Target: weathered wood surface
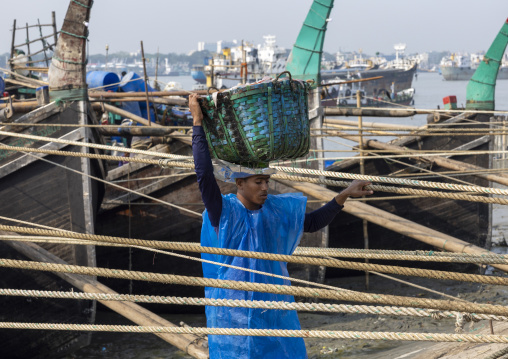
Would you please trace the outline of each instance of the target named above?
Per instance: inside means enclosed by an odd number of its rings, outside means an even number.
[[[489,204],[431,198],[415,198],[411,199],[370,202],[372,206],[414,222],[433,230],[441,232],[481,248],[490,248],[490,220],[491,212]],[[398,163],[383,159],[365,159],[365,174],[385,176],[395,173],[418,173],[418,169],[406,167],[406,163],[429,169],[436,172],[448,171],[450,169],[460,170],[477,169],[485,169],[490,167],[489,154],[457,156],[452,159],[437,156],[433,157],[397,158]],[[446,150],[464,148],[479,150],[490,150],[490,141],[480,134],[477,136],[426,136],[419,139],[400,139],[389,144],[373,140],[367,141],[367,146],[372,148],[390,150],[395,154],[415,150]],[[345,214],[336,218],[330,225],[330,247],[351,247],[356,248],[361,246],[361,221],[353,216]],[[423,243],[409,240],[410,235],[398,234],[370,222],[371,241],[372,247],[377,249],[426,250],[434,248]],[[488,187],[490,179],[508,183],[508,179],[501,175],[477,174],[459,177],[465,181],[477,185]],[[360,173],[357,160],[350,160],[331,168],[337,171],[353,173]],[[439,269],[472,270],[477,267],[464,265],[426,264],[417,264],[422,267],[430,267]],[[456,124],[453,128],[474,127],[472,124],[456,125],[464,116],[459,116],[449,121]],[[480,115],[475,119],[483,122],[489,122],[489,115]],[[376,193],[375,197],[392,196],[388,193]],[[431,178],[434,180],[448,183],[452,180]],[[331,269],[336,275],[339,271]],[[360,140],[355,136],[351,137],[355,140]]]
[[[507,345],[502,343],[498,344],[494,343],[488,344],[462,343],[439,343],[418,351],[412,355],[405,358],[410,359],[481,359],[486,358],[501,350],[506,349]],[[465,330],[464,334],[483,335],[487,335],[491,334],[489,325],[487,321],[483,321],[474,325],[484,329],[476,330],[470,332],[468,323],[465,326]],[[494,334],[508,336],[508,323],[504,322],[493,322]],[[500,359],[507,357],[504,355],[496,358]]]
[[[11,151],[0,152],[1,161],[0,196],[2,200],[0,216],[83,233],[93,233],[93,219],[97,210],[101,196],[101,185],[77,174],[41,160],[27,161],[30,157]],[[8,309],[1,314],[2,320],[9,321],[43,322],[48,321],[76,323],[93,323],[95,315],[95,302],[86,301],[58,302],[47,299],[40,299],[28,301],[17,298],[2,298],[3,307]],[[48,357],[49,353],[61,354],[85,345],[89,342],[90,335],[76,332],[52,333],[2,330],[0,338],[0,352],[2,357]],[[2,269],[0,275],[0,286],[7,288],[57,290],[71,289],[66,283],[44,273],[16,270]],[[41,113],[27,117],[35,122],[56,123],[75,123],[79,121],[86,121],[86,105],[82,103],[74,103],[61,112],[53,113],[51,107],[41,109]],[[91,266],[95,266],[95,252],[93,246],[79,246],[47,244],[43,248],[73,264]],[[45,156],[46,160],[97,176],[102,176],[98,162],[85,159],[57,156]],[[88,132],[70,127],[52,126],[48,127],[24,127],[23,132],[52,137],[60,137],[70,133],[74,139],[84,139]],[[12,136],[2,138],[2,143],[20,146],[24,145],[33,147],[48,146],[48,142],[38,141],[24,142]],[[26,259],[19,254],[0,242],[2,252],[7,258]],[[68,151],[86,151],[80,146],[65,146],[61,149]],[[17,223],[1,219],[1,223],[11,225]]]
[[[118,313],[137,324],[143,326],[178,326],[170,322],[135,303],[130,302],[108,301],[99,301],[100,303]],[[190,354],[195,358],[204,359],[209,358],[208,350],[200,345],[199,337],[191,334],[186,334],[180,335],[167,333],[155,334],[167,342]],[[86,293],[95,293],[118,294],[103,284],[95,280],[93,277],[78,275],[70,273],[56,273],[52,274],[48,273],[51,276],[58,276],[73,286]],[[45,250],[41,247],[32,243],[8,242],[12,247],[32,260],[60,264],[68,264],[67,262]],[[64,304],[64,300],[56,299]]]
[[[80,0],[79,2],[73,1],[70,2],[59,36],[56,47],[48,73],[50,91],[76,89],[86,89],[86,73],[85,69],[86,59],[86,48],[88,32],[88,26],[93,0]]]

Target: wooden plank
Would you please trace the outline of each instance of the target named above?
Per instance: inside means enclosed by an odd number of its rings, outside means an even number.
[[[20,117],[13,122],[16,123],[38,123],[44,120],[50,116],[54,115],[61,112],[63,108],[58,106],[54,101],[52,103],[38,108]],[[0,130],[4,131],[15,132],[21,132],[27,127],[19,126],[10,126],[6,126],[0,127]],[[2,141],[8,136],[0,136],[0,141]]]
[[[164,179],[153,181],[146,185],[136,189],[137,193],[149,195],[161,189],[171,185],[187,177],[195,175],[194,171],[189,173],[187,174],[182,174],[182,176],[166,178]],[[145,197],[132,193],[125,193],[118,197],[108,200],[108,204],[104,204],[100,207],[107,210],[112,209],[121,205],[127,205],[129,202],[138,200]],[[131,179],[134,181],[136,179]]]
[[[0,167],[0,178],[10,174],[32,163],[50,155],[42,153],[33,153],[30,155],[27,154],[12,161]],[[70,140],[75,141],[83,139],[83,132],[79,129],[77,129],[59,138],[66,140]],[[70,145],[67,144],[50,142],[40,147],[41,149],[52,150],[59,150]]]

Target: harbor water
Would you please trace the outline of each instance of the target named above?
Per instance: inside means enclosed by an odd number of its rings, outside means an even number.
[[[183,352],[151,334],[93,333],[91,345],[65,357],[65,359],[87,359],[100,358],[121,359],[192,358]],[[443,81],[439,73],[418,73],[418,77],[412,82],[415,89],[414,107],[421,109],[435,109],[438,105],[443,109],[442,100],[445,96],[456,95],[459,108],[465,106],[465,101],[467,81]],[[337,343],[330,340],[326,341],[306,340],[309,358],[384,358],[384,352],[390,344],[383,342],[353,341]],[[321,314],[301,314],[302,329],[369,330],[370,326],[380,326],[385,319],[381,318],[364,326],[351,320],[355,315],[333,314],[319,315]],[[499,206],[495,206],[493,222],[493,243],[500,245],[494,250],[505,253],[506,244],[502,239],[508,213]],[[204,314],[183,314],[163,315],[166,319],[176,324],[183,322],[191,326],[207,326]],[[379,122],[394,124],[408,124],[418,126],[426,125],[426,115],[419,115],[411,118],[365,118],[364,121]],[[132,324],[124,318],[106,309],[99,303],[96,324]],[[508,80],[499,80],[496,87],[496,110],[508,110]],[[474,296],[479,285],[466,285],[459,288],[445,282],[440,289],[450,294],[469,293]],[[349,150],[354,143],[338,138],[325,139],[325,150]],[[157,79],[164,83],[179,82],[184,90],[191,90],[195,82],[190,76],[169,77],[164,76]],[[372,291],[396,284],[387,283],[375,276],[372,280]],[[406,349],[401,349],[400,359],[407,356],[402,353],[407,353],[420,347],[422,343],[406,343]],[[389,318],[380,330],[391,331],[411,331],[411,328],[391,327]],[[351,152],[329,152],[326,157],[331,158],[352,156]],[[349,289],[364,290],[356,287],[356,283],[352,282],[344,286]],[[389,138],[383,137],[378,139],[385,141]],[[449,330],[453,332],[453,322]],[[433,287],[432,283],[423,283]],[[339,287],[345,283],[336,283]],[[429,332],[436,329],[429,327]]]

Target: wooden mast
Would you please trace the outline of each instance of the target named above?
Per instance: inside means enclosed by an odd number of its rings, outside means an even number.
[[[82,99],[87,98],[86,89],[86,44],[88,33],[88,24],[93,0],[80,0],[80,2],[71,1],[68,8],[57,43],[56,47],[49,70],[49,86],[51,98],[73,98],[77,99],[81,96]]]

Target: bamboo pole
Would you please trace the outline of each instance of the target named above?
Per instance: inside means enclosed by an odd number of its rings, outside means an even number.
[[[381,129],[385,128],[386,129],[393,129],[395,127],[401,130],[420,130],[428,128],[425,126],[421,127],[417,126],[393,124],[389,124],[373,122],[368,122],[362,121],[364,127],[380,128]],[[331,123],[329,124],[334,124],[350,126],[357,126],[358,124],[357,122],[350,120],[329,119],[325,119],[324,124]]]
[[[143,40],[142,42],[141,40],[141,48],[142,58],[144,77],[144,84],[145,90],[146,102],[147,112],[148,126],[151,126],[150,104],[148,90],[148,78],[146,70],[146,60],[144,54]]]
[[[16,24],[16,19],[14,19],[12,34],[11,52],[10,61],[9,61],[12,68],[12,62],[14,58],[15,42]]]
[[[139,325],[144,326],[163,326],[176,327],[177,325],[132,302],[104,301],[99,301],[100,303]],[[165,341],[177,347],[195,358],[204,359],[209,358],[208,351],[198,344],[198,337],[194,335],[155,334]],[[119,294],[108,287],[96,281],[92,281],[87,277],[70,273],[53,273],[80,290],[87,293],[96,293]],[[6,243],[18,251],[33,260],[62,264],[67,264],[65,261],[33,243],[9,242]]]
[[[104,109],[112,113],[114,113],[124,117],[128,118],[144,125],[147,125],[148,121],[145,119],[141,117],[124,110],[118,108],[114,106],[108,104],[104,104]],[[176,137],[174,138],[186,144],[191,145],[192,145],[192,141],[190,137]],[[161,128],[164,127],[156,123],[152,123],[152,127],[156,127]]]
[[[153,98],[149,101],[152,103],[170,105],[185,106],[189,103],[186,99],[180,98]],[[121,98],[96,98],[89,100],[92,102],[140,102],[140,98],[134,97],[123,97]]]
[[[12,71],[8,70],[9,69],[0,68],[0,71],[4,72],[16,77],[18,80],[23,81],[30,82],[38,85],[41,86],[47,85],[48,83],[44,81],[39,80],[24,76]],[[30,70],[30,67],[23,67],[23,69]]]
[[[324,107],[324,115],[343,116],[355,116],[378,117],[411,117],[415,115],[422,114],[434,114],[437,110],[426,110],[420,109],[421,110],[412,109],[388,109],[366,108],[336,108]],[[452,113],[440,113],[441,118],[449,117],[453,117]]]
[[[494,254],[494,253],[438,231],[429,228],[388,212],[358,201],[351,201],[347,200],[345,204],[343,211],[352,215],[396,232],[423,242],[443,250],[460,253],[485,254]],[[339,193],[314,184],[293,182],[274,179],[275,180],[315,198],[321,200],[328,201]],[[493,264],[492,266],[503,271],[508,272],[508,265],[498,264]]]
[[[363,176],[365,173],[365,162],[363,156],[364,156],[363,131],[363,121],[362,116],[358,116],[358,122],[357,124],[358,128],[358,132],[361,139],[359,143],[360,161],[360,172]],[[369,249],[368,223],[364,218],[362,224],[364,240],[364,249]],[[356,94],[357,104],[357,108],[361,108],[361,92],[358,90]],[[369,272],[365,270],[365,280],[366,290],[369,290]],[[366,258],[365,261],[367,263],[370,261]],[[362,197],[365,198],[365,196]]]
[[[433,162],[442,167],[456,171],[479,171],[477,170],[485,171],[486,169],[482,167],[447,158],[437,156],[429,157],[424,155],[420,155],[417,157],[413,157],[413,159],[419,158],[429,162]],[[390,150],[396,153],[404,152],[403,153],[419,154],[415,152],[403,147],[374,140],[369,140],[365,142],[367,146],[372,148],[384,150]],[[472,175],[492,181],[503,185],[508,186],[508,175],[502,174],[491,174],[479,172],[477,173],[472,173]],[[337,136],[360,143],[361,138],[357,136],[351,135],[337,131]]]
[[[42,107],[35,101],[25,101],[21,102],[16,102],[12,103],[12,107],[15,113],[16,112],[23,113],[27,113],[32,111],[40,107]],[[97,103],[98,104],[92,104],[93,109],[95,110],[99,110],[101,109],[101,105]],[[0,109],[3,109],[9,106],[9,104],[3,103],[4,104],[0,104]]]
[[[110,112],[130,119],[138,123],[142,124],[146,126],[150,126],[149,121],[146,119],[142,117],[136,115],[132,113],[119,108],[108,104],[104,104],[104,109]],[[160,125],[155,123],[151,124],[155,127],[164,127]]]
[[[31,53],[30,45],[29,32],[28,23],[26,23],[26,41],[27,51],[27,55],[30,59]],[[29,71],[29,77],[31,77],[32,73],[33,72]]]
[[[100,91],[94,91],[93,89],[89,91],[89,97],[96,98],[96,97],[107,98],[112,98],[133,97],[145,97],[146,95],[142,92],[117,93]],[[181,90],[183,91],[155,91],[150,93],[151,96],[156,97],[160,97],[183,96],[187,96],[192,93],[196,93],[200,95],[206,95],[207,91],[203,90],[191,91]]]
[[[54,43],[56,46],[58,39],[58,33],[56,21],[56,15],[55,11],[52,11],[52,23],[51,25],[53,28]]]

